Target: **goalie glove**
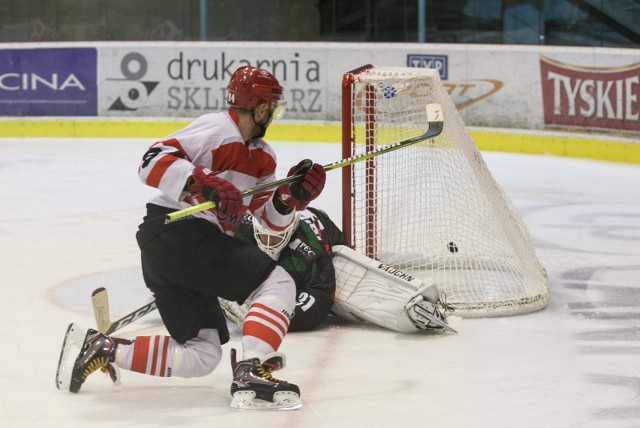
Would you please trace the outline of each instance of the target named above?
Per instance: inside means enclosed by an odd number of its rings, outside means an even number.
[[[240,305],[235,302],[226,300],[222,298],[218,298],[221,308],[226,318],[241,328],[243,327],[245,317],[248,311],[248,305],[246,304]]]

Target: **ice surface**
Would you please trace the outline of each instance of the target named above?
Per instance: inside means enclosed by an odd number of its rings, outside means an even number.
[[[458,335],[401,335],[374,327],[333,320],[313,333],[289,333],[281,349],[288,355],[288,367],[277,375],[300,385],[304,407],[296,412],[240,412],[229,409],[231,373],[227,355],[231,346],[239,347],[239,332],[234,328],[222,363],[212,375],[198,379],[156,378],[123,371],[122,386],[116,389],[102,374],[91,375],[79,395],[58,391],[54,384],[56,363],[65,330],[70,321],[92,327],[91,290],[104,285],[111,294],[111,312],[119,316],[146,303],[148,297],[138,268],[139,256],[134,236],[147,199],[154,191],[139,183],[136,172],[139,159],[151,141],[103,139],[0,139],[0,187],[3,202],[0,217],[2,296],[0,315],[0,403],[2,427],[105,427],[331,427],[640,427],[640,166],[542,156],[482,153],[490,169],[519,209],[532,234],[536,250],[551,279],[551,303],[545,310],[528,315],[490,319],[452,319]],[[341,158],[338,144],[276,143],[282,175],[304,156],[326,164]],[[330,172],[327,189],[314,205],[324,209],[340,224],[339,172]],[[155,312],[121,331],[124,337],[164,331]]]

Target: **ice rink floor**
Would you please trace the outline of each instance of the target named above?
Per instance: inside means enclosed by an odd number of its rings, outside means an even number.
[[[116,389],[100,372],[90,377],[79,394],[57,391],[53,381],[63,334],[70,321],[88,327],[94,324],[90,303],[91,290],[102,285],[110,291],[112,313],[117,317],[147,302],[148,295],[138,270],[139,256],[134,236],[148,197],[154,192],[137,181],[137,163],[152,140],[71,139],[0,139],[0,186],[3,204],[0,213],[0,258],[2,293],[0,316],[0,425],[4,427],[254,427],[493,427],[639,427],[640,418],[640,166],[556,157],[482,153],[491,171],[518,208],[532,234],[538,257],[549,272],[551,304],[544,310],[528,315],[489,319],[452,319],[458,335],[402,335],[373,327],[334,320],[315,332],[288,334],[281,349],[288,356],[288,366],[277,376],[300,385],[304,407],[296,412],[238,412],[228,408],[230,383],[229,348],[239,346],[239,330],[232,330],[232,342],[224,346],[225,358],[213,375],[198,379],[156,378],[123,371],[122,386]],[[340,159],[339,145],[276,143],[282,174],[304,156],[325,164]],[[330,171],[327,189],[316,203],[340,223],[339,173]],[[121,331],[123,338],[164,331],[155,312]]]

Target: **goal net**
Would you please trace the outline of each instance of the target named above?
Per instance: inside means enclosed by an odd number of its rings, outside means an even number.
[[[359,155],[383,146],[423,134],[427,127],[425,105],[439,102],[444,118],[444,130],[438,137],[354,164],[343,169],[343,230],[354,249],[372,258],[419,276],[432,278],[458,315],[466,317],[509,315],[534,311],[547,306],[549,296],[546,273],[536,257],[527,229],[513,205],[492,176],[435,70],[365,66],[344,74],[342,100],[343,158]]]

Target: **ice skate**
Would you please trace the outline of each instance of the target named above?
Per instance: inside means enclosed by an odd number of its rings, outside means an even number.
[[[73,351],[73,355],[82,348],[85,335],[85,329],[77,324],[71,323],[67,328],[61,349],[56,375],[56,387],[60,390],[68,390],[70,385],[71,373],[73,369],[73,361],[69,357]]]
[[[296,410],[303,406],[300,400],[300,391],[297,385],[273,378],[271,372],[284,367],[284,357],[279,354],[267,359],[261,364],[257,358],[236,362],[236,350],[231,349],[231,361],[233,373],[233,381],[231,387],[231,393],[233,397],[230,407],[237,409],[256,410],[266,409],[285,410]]]
[[[80,353],[76,359],[73,369],[69,388],[70,392],[77,393],[88,376],[99,369],[110,376],[115,385],[119,385],[119,370],[113,363],[115,359],[115,353],[117,345],[121,343],[132,343],[130,340],[111,338],[102,334],[95,330],[89,329],[86,334],[82,348]]]

